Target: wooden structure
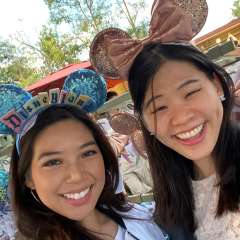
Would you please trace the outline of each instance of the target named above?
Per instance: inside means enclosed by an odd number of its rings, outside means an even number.
[[[238,41],[240,40],[240,18],[238,18],[233,20],[219,28],[218,28],[213,31],[198,38],[194,40],[193,41],[196,46],[204,52],[218,45],[219,44],[223,43],[230,39]]]

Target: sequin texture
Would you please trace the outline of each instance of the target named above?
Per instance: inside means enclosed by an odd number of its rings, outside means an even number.
[[[84,105],[83,108],[88,112],[93,112],[97,110],[106,100],[106,83],[104,79],[93,71],[85,69],[81,69],[69,75],[65,81],[63,88],[63,90],[67,91],[68,92],[72,92],[78,95],[82,95],[91,96],[91,100]]]
[[[32,98],[32,96],[31,94],[16,86],[11,84],[3,84],[5,85],[0,85],[0,110],[1,116],[2,116],[9,112],[10,110],[15,109],[17,110],[23,106],[28,100]],[[12,130],[11,130],[2,123],[0,121],[0,132],[3,134],[12,134]]]

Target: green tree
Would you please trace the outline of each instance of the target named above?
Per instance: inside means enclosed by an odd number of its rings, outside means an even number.
[[[26,53],[28,51],[31,56],[35,56],[35,64],[32,65],[38,65],[38,69],[42,76],[44,76],[61,68],[68,64],[80,61],[79,53],[81,52],[81,47],[76,41],[75,37],[71,33],[67,34],[60,34],[51,26],[43,26],[41,32],[40,32],[38,41],[34,44],[31,43],[24,39],[21,39],[21,35],[18,39],[18,42],[23,50],[24,48]]]
[[[240,0],[235,0],[233,4],[232,13],[233,16],[236,17],[240,17]]]
[[[0,83],[14,83],[24,87],[36,81],[39,77],[39,75],[36,69],[32,68],[31,65],[30,58],[28,58],[19,53],[18,49],[17,47],[6,40],[0,40]]]
[[[120,13],[121,17],[126,19],[128,23],[127,26],[127,31],[130,35],[131,36],[137,38],[142,38],[146,36],[148,31],[149,19],[145,17],[143,17],[142,13],[144,12],[147,6],[145,0],[133,0],[128,2],[128,4],[126,0],[116,0],[117,9],[114,11]]]
[[[147,36],[149,18],[143,17],[146,7],[146,0],[132,0],[130,1],[122,0],[44,0],[49,9],[50,17],[49,25],[43,26],[36,43],[31,43],[21,34],[15,37],[16,45],[10,44],[10,41],[2,41],[0,38],[0,83],[13,82],[17,83],[24,87],[61,68],[68,64],[79,62],[83,54],[89,51],[89,46],[94,36],[100,31],[105,28],[112,27],[119,27],[127,31],[133,37],[141,38]],[[86,60],[86,53],[83,59]]]
[[[12,44],[11,44],[6,40],[0,40],[0,66],[2,66],[2,67],[6,64],[10,62],[15,56],[16,52],[16,47]]]
[[[140,38],[146,36],[147,32],[148,20],[142,13],[146,10],[146,0],[133,0],[127,2],[126,0],[113,0],[109,1],[103,0],[44,0],[49,9],[51,23],[58,27],[63,25],[71,32],[82,40],[84,39],[84,43],[80,43],[84,48],[88,47],[94,36],[100,31],[105,28],[112,27],[120,27],[128,31],[131,36]]]
[[[39,52],[41,53],[42,57],[43,64],[45,69],[44,70],[45,73],[55,71],[60,68],[65,66],[67,64],[73,63],[79,61],[80,61],[79,56],[79,51],[80,53],[82,49],[81,47],[76,41],[75,37],[71,35],[67,34],[65,34],[59,35],[56,30],[54,30],[45,26],[42,30],[40,34],[39,43],[38,41]]]

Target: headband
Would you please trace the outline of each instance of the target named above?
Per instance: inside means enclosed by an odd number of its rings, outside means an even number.
[[[97,34],[93,40],[90,49],[90,60],[93,67],[107,78],[118,79],[116,78],[128,79],[129,70],[137,55],[141,52],[145,45],[158,42],[161,43],[188,42],[198,33],[199,33],[206,21],[208,10],[206,0],[155,0],[152,7],[151,14],[152,15],[149,28],[149,36],[139,40],[130,38],[128,34],[120,29],[114,28],[105,29]]]
[[[73,104],[88,112],[94,112],[105,102],[107,93],[105,80],[94,71],[86,69],[82,69],[72,73],[66,78],[62,89],[57,88],[49,90],[49,92],[43,92],[39,93],[35,96],[33,96],[29,93],[21,88],[11,84],[4,84],[0,85],[0,134],[7,134],[16,135],[16,145],[19,155],[20,153],[20,142],[22,138],[34,125],[39,114],[52,105],[64,105]]]

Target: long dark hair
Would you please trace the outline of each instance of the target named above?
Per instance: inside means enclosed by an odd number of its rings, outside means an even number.
[[[11,187],[13,208],[16,219],[16,223],[20,234],[30,239],[43,240],[67,240],[80,238],[85,240],[98,239],[94,234],[80,226],[76,221],[71,220],[56,213],[42,204],[38,203],[31,194],[30,190],[25,183],[27,174],[29,174],[33,153],[33,147],[37,137],[46,127],[62,120],[71,119],[79,121],[88,127],[96,141],[103,156],[105,168],[106,180],[104,188],[98,201],[96,208],[105,213],[117,221],[121,217],[112,210],[114,209],[124,212],[130,210],[130,206],[126,202],[123,194],[113,194],[116,190],[119,178],[118,163],[116,156],[109,143],[106,137],[98,125],[91,120],[89,116],[85,112],[74,106],[67,105],[65,106],[52,106],[40,113],[33,128],[24,136],[21,142],[21,152],[19,157],[16,147],[13,150],[11,162]]]
[[[219,178],[220,193],[217,208],[217,217],[228,211],[234,211],[239,209],[240,191],[240,152],[239,148],[240,140],[239,132],[231,121],[231,112],[233,100],[233,83],[231,78],[224,69],[215,64],[205,55],[191,45],[178,43],[166,44],[155,43],[145,46],[141,53],[137,56],[130,70],[128,82],[130,91],[134,104],[136,113],[139,114],[147,148],[154,185],[154,196],[156,203],[155,218],[158,223],[169,229],[174,226],[180,226],[193,235],[196,228],[197,224],[194,218],[194,200],[191,181],[193,173],[193,166],[191,161],[164,145],[153,136],[149,132],[145,126],[142,116],[143,106],[145,95],[148,88],[151,87],[153,78],[164,62],[171,60],[175,60],[190,63],[206,74],[210,81],[216,76],[219,78],[226,99],[223,103],[224,112],[223,119],[218,140],[214,150],[215,163],[217,174]]]

